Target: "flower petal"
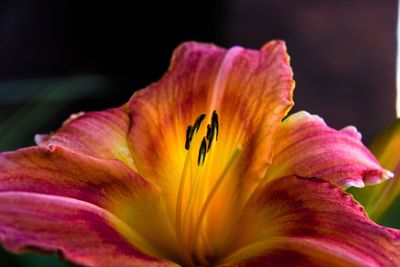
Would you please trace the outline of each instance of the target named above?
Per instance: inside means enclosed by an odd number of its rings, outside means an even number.
[[[37,249],[47,252],[60,252],[65,259],[76,264],[88,266],[155,266],[173,266],[169,262],[146,256],[129,244],[114,228],[129,228],[123,222],[105,210],[86,202],[64,197],[22,192],[0,192],[0,239],[5,248],[11,251],[16,252],[33,249]]]
[[[219,159],[218,164],[213,164],[213,177],[218,177],[234,152],[239,146],[242,150],[236,172],[239,180],[245,183],[243,177],[252,177],[252,182],[262,177],[269,162],[273,135],[281,120],[292,105],[292,92],[294,84],[285,45],[280,41],[274,41],[267,44],[259,51],[236,47],[226,50],[213,45],[190,42],[182,45],[174,52],[169,70],[160,81],[134,94],[129,103],[129,107],[131,111],[132,125],[129,135],[134,158],[139,172],[144,178],[154,181],[160,186],[168,202],[175,203],[180,180],[187,152],[185,148],[187,126],[192,124],[200,114],[206,114],[205,121],[209,121],[214,109],[219,116],[220,127],[214,153]],[[207,122],[203,122],[200,136],[205,135]],[[174,210],[174,203],[170,208]]]
[[[382,218],[382,217],[391,205],[400,194],[400,119],[397,119],[394,124],[387,129],[374,141],[370,147],[372,153],[376,156],[383,167],[393,172],[394,174],[394,178],[377,185],[367,187],[362,189],[352,190],[351,192],[357,200],[361,202],[364,205],[367,212],[371,219],[377,221]]]
[[[326,181],[318,179],[307,179],[290,176],[275,180],[259,188],[250,199],[240,221],[239,221],[242,231],[236,233],[235,239],[230,243],[243,245],[226,257],[223,263],[234,263],[241,259],[242,263],[238,266],[280,266],[284,265],[297,266],[398,266],[400,262],[400,234],[399,230],[382,227],[369,220],[362,207],[352,199],[351,195],[345,193],[339,188]]]
[[[303,111],[292,115],[283,122],[277,133],[273,149],[273,165],[268,169],[267,179],[273,179],[289,175],[298,175],[304,177],[316,177],[325,179],[341,187],[346,188],[350,186],[362,187],[365,184],[374,184],[391,177],[391,173],[381,168],[378,162],[375,158],[361,142],[361,136],[354,127],[347,127],[339,131],[329,128],[321,118]]]
[[[128,115],[121,108],[114,108],[103,111],[73,114],[69,119],[65,121],[62,127],[53,134],[45,135],[35,135],[35,141],[41,146],[57,145],[64,146],[72,150],[96,157],[108,159],[118,159],[120,160],[135,170],[134,163],[128,146],[127,137],[130,123]]]
[[[175,259],[175,236],[170,226],[170,220],[166,214],[164,203],[160,198],[160,193],[159,189],[143,179],[124,164],[117,160],[106,160],[87,156],[83,154],[74,152],[63,147],[53,146],[49,147],[32,147],[19,150],[15,152],[0,153],[0,192],[25,192],[50,195],[71,198],[95,205],[108,211],[131,227],[130,233],[135,232],[135,235],[125,235],[124,229],[117,229],[137,248],[149,255]],[[30,218],[26,216],[24,220],[29,222]]]

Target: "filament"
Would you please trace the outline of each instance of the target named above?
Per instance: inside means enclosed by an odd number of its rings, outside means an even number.
[[[199,217],[196,224],[192,241],[189,248],[193,249],[197,242],[201,227],[205,217],[206,212],[212,199],[225,178],[229,172],[235,161],[238,157],[240,155],[241,149],[237,148],[233,153],[230,159],[224,169],[222,173],[214,185],[207,197],[205,202],[202,207]]]

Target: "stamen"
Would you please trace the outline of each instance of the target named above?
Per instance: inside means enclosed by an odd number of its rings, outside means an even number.
[[[187,128],[186,133],[185,149],[188,150],[189,150],[191,141],[193,136],[192,127],[190,124]]]
[[[189,151],[191,140],[192,142],[193,136],[196,132],[197,133],[200,127],[202,122],[206,116],[205,114],[200,114],[195,121],[193,125],[194,126],[190,125],[187,127],[186,134],[185,149]]]
[[[190,154],[192,149],[190,149],[187,153],[183,169],[181,176],[180,181],[178,192],[176,210],[176,234],[177,242],[179,245],[179,252],[183,259],[190,262],[191,261],[190,257],[186,259],[186,255],[184,251],[183,240],[183,232],[182,234],[183,228],[182,216],[183,202],[183,196],[185,187],[186,175],[189,166],[191,161],[191,156]]]
[[[211,127],[209,123],[207,126],[207,131],[206,138],[208,142],[207,151],[208,153],[211,147],[213,136],[213,132]]]
[[[200,147],[198,158],[198,164],[199,166],[204,164],[205,157],[207,152],[207,144],[206,139],[207,138],[203,137]]]
[[[198,196],[199,193],[200,178],[202,174],[203,168],[203,164],[202,164],[198,166],[195,176],[190,188],[189,193],[189,198],[184,217],[183,216],[182,227],[185,230],[183,231],[188,230],[188,232],[191,232],[194,218],[195,214],[196,214],[195,209],[196,205],[194,205]],[[203,144],[205,140],[205,138],[203,138],[202,143]],[[205,152],[204,155],[205,157]]]
[[[208,124],[207,127],[206,139],[209,141],[211,141],[212,135],[212,129],[210,124]]]
[[[202,122],[206,116],[206,114],[201,114],[196,120],[193,126],[193,132],[197,133],[200,127]],[[193,133],[192,134],[193,136]]]
[[[210,248],[201,231],[201,227],[205,220],[206,211],[216,191],[229,171],[230,167],[237,156],[235,152],[220,176],[209,191],[207,177],[209,176],[210,166],[205,160],[206,155],[210,153],[210,160],[213,156],[213,149],[212,145],[217,139],[219,131],[219,123],[218,116],[215,109],[211,116],[211,120],[206,129],[206,132],[202,130],[202,135],[205,134],[201,140],[196,135],[200,129],[202,121],[206,118],[206,114],[199,115],[193,124],[187,127],[186,132],[185,148],[187,152],[179,185],[176,208],[176,219],[175,224],[177,241],[181,258],[185,265],[195,265],[195,262],[206,265],[207,261],[204,257],[204,248]],[[194,150],[200,144],[198,153],[197,164],[197,168],[193,160]],[[202,252],[194,251],[198,244],[197,242],[201,242]],[[193,168],[197,169],[195,173],[189,171]]]
[[[198,218],[195,228],[192,240],[192,242],[189,247],[191,248],[191,250],[195,247],[199,236],[201,227],[205,217],[206,212],[210,204],[212,199],[228,173],[236,160],[240,154],[241,150],[240,148],[237,148],[233,153],[230,159],[224,169],[222,173],[214,185],[207,197],[203,205]]]
[[[191,168],[193,146],[191,146],[191,142],[195,140],[196,134],[199,130],[202,122],[206,116],[204,113],[198,116],[193,125],[189,125],[186,130],[186,134],[185,149],[188,150],[186,156],[184,165],[180,180],[178,191],[176,209],[176,236],[180,249],[180,253],[182,258],[189,266],[194,264],[190,256],[185,249],[185,239],[182,231],[185,231],[185,218],[182,218],[183,203],[183,199],[184,193],[186,187],[187,173],[190,165]],[[203,137],[199,153],[198,165],[203,164],[206,152],[206,142]],[[191,194],[190,188],[189,191],[190,198],[194,198]],[[190,176],[190,183],[193,187],[192,181]]]
[[[216,136],[216,140],[218,139],[219,127],[219,122],[218,115],[215,110],[214,110],[212,114],[211,120],[211,124],[213,132],[213,136],[214,135]]]

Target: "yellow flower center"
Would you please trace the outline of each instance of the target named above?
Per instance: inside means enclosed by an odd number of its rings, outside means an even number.
[[[185,148],[187,152],[181,176],[177,198],[176,207],[176,237],[180,256],[184,265],[201,265],[205,266],[210,264],[208,257],[212,257],[211,245],[207,237],[206,222],[217,218],[210,218],[208,214],[212,201],[221,185],[234,164],[240,153],[240,149],[236,149],[227,162],[225,168],[216,168],[223,171],[215,176],[215,164],[218,160],[215,154],[215,144],[218,140],[219,122],[217,113],[214,111],[211,116],[210,123],[205,127],[201,127],[206,115],[202,114],[195,120],[194,124],[187,127],[186,136]]]

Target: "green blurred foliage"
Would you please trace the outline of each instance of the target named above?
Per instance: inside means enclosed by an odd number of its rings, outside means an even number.
[[[395,228],[400,229],[400,198],[397,198],[383,217],[378,223],[385,226]]]
[[[60,261],[58,257],[54,255],[47,256],[31,253],[25,253],[18,255],[14,255],[9,253],[2,249],[0,249],[0,266],[9,267],[17,267],[21,266],[26,267],[36,266],[45,267],[68,267],[73,265],[68,263]]]
[[[382,225],[395,228],[400,228],[400,218],[399,214],[400,200],[399,196],[400,190],[399,156],[400,144],[400,119],[395,119],[393,123],[383,130],[380,133],[369,146],[370,151],[374,154],[382,166],[384,168],[394,173],[394,177],[379,184],[367,186],[363,188],[351,188],[348,190],[359,203],[364,206],[370,218],[376,222]]]

